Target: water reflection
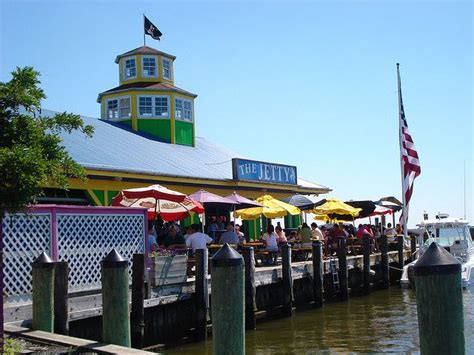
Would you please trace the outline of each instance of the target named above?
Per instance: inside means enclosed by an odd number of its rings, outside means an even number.
[[[379,352],[400,352],[419,353],[418,326],[416,312],[416,296],[413,290],[402,290],[395,286],[388,290],[375,292],[369,296],[353,298],[346,302],[326,304],[324,309],[312,309],[297,311],[294,317],[258,323],[256,331],[250,331],[246,333],[246,348],[247,354],[309,354],[337,352],[352,352],[356,353]],[[474,331],[474,287],[463,292],[465,318],[466,353],[474,353],[474,337],[470,336]],[[189,344],[166,350],[165,354],[212,354],[212,341]]]

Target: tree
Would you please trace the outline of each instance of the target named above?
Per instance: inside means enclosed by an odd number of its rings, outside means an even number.
[[[86,175],[83,167],[76,163],[61,144],[59,133],[79,131],[88,136],[93,135],[93,127],[85,125],[79,115],[64,112],[51,117],[41,117],[41,102],[46,96],[40,86],[39,73],[31,67],[16,68],[12,75],[10,82],[0,83],[0,222],[7,212],[12,213],[23,211],[41,195],[43,186],[54,185],[67,190],[69,177],[77,177],[85,180]],[[1,260],[0,285],[3,293],[3,240],[0,223],[0,241]],[[3,313],[2,311],[1,323],[1,334],[3,334]]]

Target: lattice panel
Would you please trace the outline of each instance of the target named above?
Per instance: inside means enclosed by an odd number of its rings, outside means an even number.
[[[68,261],[70,270],[69,279],[69,291],[81,291],[101,288],[101,271],[100,263],[107,254],[114,248],[119,252],[122,257],[130,261],[134,253],[143,253],[144,229],[144,215],[125,215],[57,214],[57,221],[59,256],[60,260]],[[131,266],[128,272],[131,276]]]
[[[4,289],[9,296],[24,295],[32,292],[32,270],[31,263],[44,251],[51,257],[51,244],[50,240],[51,232],[51,214],[16,214],[14,215],[7,215],[2,222],[2,226],[4,245],[4,280],[5,284]]]

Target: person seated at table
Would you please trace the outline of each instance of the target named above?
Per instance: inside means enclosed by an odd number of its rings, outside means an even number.
[[[318,225],[314,222],[312,223],[311,224],[311,239],[314,240],[320,240],[320,241],[324,240],[324,237],[322,232],[319,228]]]
[[[226,227],[226,232],[222,233],[221,237],[219,239],[219,244],[224,244],[226,243],[231,244],[236,246],[240,244],[239,236],[235,233],[233,225],[229,222]]]
[[[238,237],[240,242],[240,244],[246,242],[245,236],[243,232],[241,232],[239,224],[235,224],[234,229],[234,230]]]
[[[277,225],[275,228],[275,232],[277,236],[277,242],[278,244],[282,244],[287,242],[287,239],[285,234],[283,230],[280,225]]]
[[[338,250],[338,244],[339,240],[347,238],[346,237],[346,235],[344,231],[339,227],[338,223],[334,223],[333,227],[329,233],[330,250],[332,254],[334,252]]]
[[[302,246],[311,246],[311,230],[307,224],[308,223],[303,223],[301,228],[298,231],[298,235],[300,242],[301,244],[302,242]]]
[[[396,239],[397,231],[393,228],[391,223],[389,223],[388,222],[387,227],[384,232],[384,235],[387,236],[387,241],[393,242],[391,241],[396,241]]]
[[[287,240],[288,242],[292,243],[296,243],[300,240],[298,240],[297,232],[293,230],[294,231],[291,231]]]
[[[270,224],[267,227],[266,232],[262,237],[262,241],[263,241],[265,245],[265,249],[269,251],[278,251],[278,246],[277,242],[278,238],[277,234],[275,233],[274,226]]]
[[[193,253],[198,249],[204,249],[208,247],[206,246],[214,241],[211,237],[204,233],[200,232],[200,226],[197,224],[192,224],[191,227],[192,234],[187,238],[186,242],[186,246],[190,248],[192,248]]]
[[[154,223],[151,221],[149,221],[148,224],[148,225],[147,246],[149,251],[154,251],[157,249],[153,250],[153,247],[157,244],[156,235],[154,228]]]
[[[161,246],[162,248],[173,249],[186,248],[186,242],[184,237],[178,232],[177,228],[173,225],[171,225],[168,230],[168,233],[163,242]]]
[[[214,241],[216,237],[216,233],[219,228],[218,227],[217,221],[215,216],[211,216],[209,219],[209,223],[206,230],[208,235],[209,235]]]
[[[189,226],[188,226],[184,228],[185,232],[184,237],[186,241],[193,232],[190,224]]]

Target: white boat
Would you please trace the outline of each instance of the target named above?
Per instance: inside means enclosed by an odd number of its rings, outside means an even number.
[[[462,285],[464,289],[474,284],[474,245],[469,228],[469,223],[464,219],[448,218],[446,214],[439,214],[437,219],[431,220],[425,220],[418,225],[420,233],[419,232],[418,243],[419,247],[418,252],[418,259],[433,241],[443,247],[461,262],[462,266],[461,273]],[[402,287],[410,287],[414,281],[413,276],[413,267],[416,263],[416,260],[404,267],[402,276],[400,282]]]

